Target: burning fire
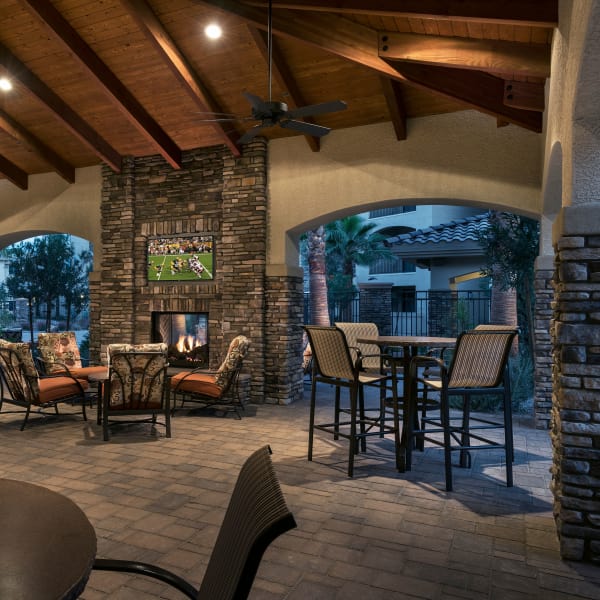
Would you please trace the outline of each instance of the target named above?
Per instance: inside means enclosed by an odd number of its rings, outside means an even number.
[[[203,345],[202,340],[198,337],[191,335],[180,335],[176,345],[177,350],[182,353],[188,352],[194,348]]]

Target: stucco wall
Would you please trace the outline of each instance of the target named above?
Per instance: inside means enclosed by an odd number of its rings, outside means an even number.
[[[53,173],[29,176],[29,186],[27,190],[21,190],[6,180],[0,180],[0,247],[4,247],[31,236],[44,233],[69,233],[87,240],[93,243],[95,271],[100,267],[102,255],[101,244],[100,211],[101,189],[101,167],[76,169],[76,181],[72,185]]]
[[[493,118],[474,111],[462,112],[410,120],[408,124],[408,140],[397,141],[390,123],[334,131],[322,140],[321,152],[313,154],[302,137],[273,140],[270,144],[269,182],[270,210],[268,261],[270,265],[297,264],[296,249],[298,235],[319,223],[326,222],[344,215],[368,210],[377,203],[387,201],[388,205],[398,205],[400,199],[411,205],[416,200],[430,204],[466,203],[484,207],[500,207],[532,216],[539,216],[541,209],[541,187],[542,143],[541,136],[514,126],[498,128]]]

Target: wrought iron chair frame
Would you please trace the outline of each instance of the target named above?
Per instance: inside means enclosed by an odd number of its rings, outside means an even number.
[[[5,402],[19,407],[23,410],[8,410],[3,413],[25,413],[24,420],[19,430],[23,431],[27,424],[33,407],[37,408],[40,414],[48,416],[44,411],[53,408],[55,415],[59,415],[58,405],[67,402],[74,403],[80,399],[83,419],[87,421],[84,382],[66,374],[41,376],[37,373],[30,373],[24,366],[22,357],[14,349],[7,347],[0,347],[0,412]],[[36,387],[46,388],[54,384],[72,388],[72,392],[48,401],[40,401],[40,394],[47,390],[41,389],[36,392]],[[10,396],[5,395],[6,390]]]
[[[126,424],[146,422],[157,424],[157,414],[164,414],[165,422],[166,437],[171,438],[170,418],[171,414],[170,401],[167,385],[167,372],[168,364],[165,351],[122,350],[111,353],[108,377],[103,386],[102,411],[103,440],[107,442],[110,438],[110,424]],[[111,399],[116,385],[120,389],[122,398],[135,399],[140,398],[142,405],[132,406],[128,408],[118,408],[122,405],[111,405]],[[129,373],[136,373],[141,379],[141,384],[134,376],[127,380],[115,365],[121,360],[125,360],[129,367]],[[147,406],[151,391],[159,386],[161,402],[160,407]],[[152,373],[146,374],[153,362],[164,357],[164,365]],[[147,419],[127,419],[111,420],[109,416],[134,416],[137,415],[149,415]],[[133,366],[138,358],[147,358],[146,364],[142,370]],[[134,388],[138,385],[145,393],[137,393]]]

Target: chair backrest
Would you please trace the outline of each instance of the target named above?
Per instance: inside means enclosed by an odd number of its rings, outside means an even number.
[[[222,393],[226,393],[227,391],[237,378],[242,367],[244,358],[247,354],[249,347],[249,342],[248,338],[242,335],[238,335],[230,343],[226,357],[215,374],[215,383],[222,389]]]
[[[67,365],[67,368],[82,368],[82,363],[75,332],[71,331],[65,331],[63,332],[40,332],[38,335],[37,347],[41,358],[44,364],[44,371],[49,374],[65,371],[61,364]]]
[[[336,322],[335,326],[340,327],[346,336],[347,342],[350,349],[354,348],[358,348],[361,354],[367,357],[361,362],[364,368],[378,369],[382,366],[380,357],[381,351],[378,345],[359,343],[357,339],[367,337],[379,337],[378,327],[375,323],[363,322],[356,323],[352,322]]]
[[[482,329],[464,332],[458,337],[448,375],[448,384],[449,388],[468,387],[478,388],[497,387],[501,383],[507,363],[512,342],[516,334],[515,329],[505,330]]]
[[[110,359],[109,376],[105,391],[109,396],[109,410],[144,410],[163,406],[166,395],[166,386],[168,361],[166,344],[152,344],[157,349],[148,351],[140,351],[135,347],[117,350],[113,348],[109,349]]]
[[[335,378],[353,379],[355,371],[353,361],[344,332],[339,327],[309,326],[305,326],[306,331],[312,348],[316,371],[323,376]]]
[[[3,381],[6,385],[11,396],[15,401],[26,404],[29,403],[37,404],[39,397],[39,376],[34,362],[29,344],[8,342],[0,339],[0,368],[2,372]]]
[[[243,600],[247,598],[264,552],[275,538],[296,526],[294,518],[287,506],[270,458],[270,447],[264,446],[253,453],[245,462],[239,474],[201,585],[199,591],[198,598],[208,598],[212,600]]]

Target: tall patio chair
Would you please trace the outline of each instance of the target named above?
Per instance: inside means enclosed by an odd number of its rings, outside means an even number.
[[[20,410],[12,410],[3,412],[25,412],[24,420],[20,428],[23,432],[33,408],[42,413],[48,409],[53,409],[55,415],[59,415],[58,404],[66,402],[74,403],[80,400],[83,419],[87,421],[85,402],[85,391],[88,385],[85,380],[75,378],[66,373],[41,377],[36,368],[29,345],[25,343],[13,343],[0,340],[0,411],[5,403],[20,407]]]
[[[421,377],[420,382],[427,389],[439,393],[439,416],[429,414],[421,420],[420,426],[414,428],[414,419],[409,419],[407,439],[407,469],[411,466],[412,447],[414,440],[427,441],[444,448],[446,491],[453,490],[452,453],[459,452],[461,466],[470,467],[472,451],[500,448],[504,450],[506,469],[506,483],[509,488],[513,485],[512,463],[514,459],[511,398],[508,359],[512,343],[517,333],[514,329],[502,330],[481,329],[464,332],[459,336],[449,365],[439,358],[418,356],[411,359],[409,378],[416,380],[421,366],[431,367],[432,361],[440,369],[434,378]],[[501,421],[492,417],[471,414],[471,396],[494,394],[501,398],[503,417]],[[409,410],[415,411],[417,406],[417,386],[413,384]],[[501,430],[501,439],[490,437],[490,430]],[[450,406],[450,397],[459,397],[460,406]]]
[[[103,439],[108,442],[110,435],[110,424],[128,424],[135,422],[150,422],[156,426],[158,414],[163,414],[166,437],[171,437],[169,397],[167,387],[167,345],[163,343],[134,346],[116,344],[108,346],[109,364],[108,378],[103,387],[102,416]]]
[[[211,372],[200,368],[175,374],[170,381],[170,389],[173,399],[173,410],[178,399],[183,407],[186,402],[198,403],[202,407],[217,407],[229,412],[235,412],[236,416],[241,419],[240,409],[244,410],[238,387],[238,380],[250,343],[247,337],[240,335],[234,338],[230,343],[226,357],[216,372]]]
[[[314,429],[320,430],[332,435],[334,439],[345,438],[349,441],[348,460],[348,476],[352,477],[354,469],[354,457],[359,450],[366,451],[366,438],[373,436],[381,437],[382,433],[393,433],[395,437],[396,468],[400,469],[400,428],[395,363],[392,361],[390,370],[384,373],[365,372],[362,368],[362,361],[369,356],[359,356],[353,360],[344,332],[338,327],[305,326],[313,352],[313,375],[311,383],[311,396],[309,428],[308,461],[312,460],[313,452]],[[333,421],[315,423],[317,383],[325,383],[335,386],[336,392]],[[379,405],[373,412],[365,408],[364,387],[373,387],[379,390]],[[349,408],[342,411],[340,404],[340,391],[342,387],[349,390],[350,399]],[[388,389],[391,393],[390,406],[392,412],[390,425],[381,404],[388,401],[386,397]]]
[[[285,501],[270,457],[271,451],[270,446],[263,446],[250,455],[241,469],[199,589],[195,589],[190,583],[172,572],[152,564],[117,559],[97,558],[92,569],[135,573],[155,578],[170,585],[190,599],[231,600],[245,600],[248,596],[265,551],[278,536],[296,527],[296,522]]]

